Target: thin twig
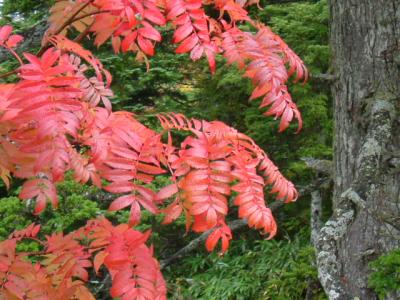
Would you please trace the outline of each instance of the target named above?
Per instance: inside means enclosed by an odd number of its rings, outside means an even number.
[[[17,74],[19,69],[18,68],[13,70],[0,75],[0,79],[5,78],[14,74]]]
[[[74,40],[74,42],[79,43],[82,41],[85,36],[87,36],[87,34],[89,34],[91,26],[88,26],[85,30],[78,35]]]
[[[81,20],[87,17],[92,16],[99,14],[105,13],[109,13],[112,11],[108,10],[101,10],[103,11],[90,12],[82,15],[74,19],[73,19],[71,23],[73,23],[77,21]]]
[[[326,74],[320,73],[322,74],[312,74],[310,75],[311,79],[315,79],[325,81],[333,81],[337,80],[337,76],[332,74]]]

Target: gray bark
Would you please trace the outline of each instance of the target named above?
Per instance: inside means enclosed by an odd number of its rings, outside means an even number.
[[[377,299],[375,294],[368,288],[369,262],[382,254],[400,246],[400,172],[398,155],[400,147],[400,0],[330,0],[331,26],[331,40],[333,73],[336,79],[332,86],[335,109],[334,175],[333,215],[320,231],[316,247],[319,277],[324,288],[330,299],[353,299],[357,297],[362,300]]]
[[[311,216],[310,220],[311,228],[311,241],[312,245],[316,245],[322,225],[321,217],[322,207],[322,197],[321,192],[320,190],[316,190],[311,193]]]
[[[307,166],[315,172],[316,178],[311,185],[314,188],[311,192],[311,206],[310,204],[311,212],[310,216],[311,234],[311,244],[316,246],[322,225],[322,220],[321,216],[322,212],[323,191],[331,190],[332,176],[332,161],[317,159],[310,157],[304,157],[300,158],[305,162]]]

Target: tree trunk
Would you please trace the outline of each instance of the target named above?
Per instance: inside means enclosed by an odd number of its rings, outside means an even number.
[[[368,263],[382,254],[400,246],[400,79],[400,0],[330,0],[332,65],[336,80],[332,87],[335,109],[334,176],[333,215],[320,231],[317,243],[317,261],[321,283],[330,299],[352,299],[357,296],[360,300],[377,299],[367,285],[368,275]]]

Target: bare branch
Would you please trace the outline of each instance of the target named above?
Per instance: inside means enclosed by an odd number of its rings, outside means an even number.
[[[332,165],[332,161],[329,160],[317,159],[310,157],[302,157],[301,160],[303,160],[307,166],[308,167],[313,170],[318,174],[325,175],[329,175],[327,176],[332,177],[333,166]]]
[[[175,261],[187,256],[193,251],[199,248],[200,245],[204,243],[209,235],[213,230],[213,229],[206,231],[197,238],[193,240],[187,245],[181,249],[171,256],[165,259],[160,261],[160,266],[161,270]],[[247,220],[235,220],[228,223],[228,225],[232,231],[236,231],[246,226],[247,226]],[[284,203],[280,201],[276,201],[270,205],[270,209],[274,212],[284,205]]]
[[[332,74],[327,74],[321,73],[319,74],[312,74],[311,73],[310,78],[324,81],[333,81],[337,80],[337,76],[336,76]]]

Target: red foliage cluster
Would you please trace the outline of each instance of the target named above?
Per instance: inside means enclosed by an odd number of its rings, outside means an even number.
[[[103,265],[111,275],[112,285],[110,292],[112,297],[118,297],[123,300],[140,299],[165,299],[166,291],[166,286],[161,274],[158,263],[152,256],[152,249],[144,245],[150,233],[141,233],[132,229],[128,225],[124,224],[115,227],[105,219],[96,219],[88,222],[86,226],[67,235],[56,233],[46,237],[45,243],[36,238],[41,226],[32,224],[24,230],[15,232],[8,239],[0,243],[0,293],[1,299],[67,300],[72,299],[89,300],[96,299],[85,285],[89,278],[88,269],[93,267],[97,275]],[[43,250],[38,253],[16,252],[16,245],[23,239],[32,239],[39,242]],[[37,261],[32,265],[31,260]]]
[[[166,187],[158,193],[157,199],[166,199],[176,194],[175,201],[164,210],[166,217],[165,223],[171,222],[179,216],[181,212],[185,211],[187,229],[191,228],[197,232],[203,232],[214,228],[218,233],[210,235],[209,239],[222,239],[224,251],[226,249],[231,235],[229,228],[225,224],[225,217],[228,212],[228,197],[235,193],[233,204],[239,206],[239,217],[247,219],[250,227],[259,229],[273,237],[276,232],[276,224],[269,208],[265,207],[264,194],[264,189],[267,183],[272,186],[271,193],[278,193],[277,198],[289,202],[297,200],[297,192],[292,183],[284,178],[265,153],[256,145],[252,139],[221,122],[214,121],[210,122],[187,118],[178,114],[168,114],[158,116],[165,130],[176,129],[190,131],[193,135],[186,138],[177,152],[172,146],[168,151],[168,159],[171,167],[174,183],[170,186]],[[207,248],[213,249],[217,241],[208,241]]]
[[[110,40],[115,52],[135,51],[140,60],[154,54],[155,42],[161,41],[161,35],[156,27],[170,24],[175,30],[173,42],[179,44],[176,53],[189,53],[194,61],[205,55],[213,72],[216,54],[223,54],[229,63],[235,63],[256,86],[251,99],[263,97],[261,106],[272,105],[266,114],[281,118],[280,130],[284,130],[295,117],[301,126],[300,114],[287,89],[286,82],[296,72],[296,80],[308,77],[304,65],[285,43],[266,26],[252,22],[245,9],[247,2],[228,0],[203,1],[195,0],[58,0],[51,11],[51,25],[43,40],[43,46],[37,55],[24,53],[22,58],[13,50],[23,38],[12,34],[11,26],[0,27],[0,46],[11,52],[20,63],[15,84],[0,84],[0,176],[8,187],[11,176],[25,179],[20,195],[23,200],[36,199],[35,214],[42,213],[48,202],[57,207],[56,183],[63,180],[65,172],[73,172],[76,181],[95,185],[117,195],[109,209],[113,211],[130,207],[129,223],[115,227],[104,219],[89,221],[88,225],[68,235],[54,234],[42,242],[36,238],[40,227],[32,225],[11,235],[9,239],[0,243],[0,296],[9,299],[94,299],[84,284],[88,279],[88,268],[94,268],[97,274],[103,264],[112,277],[111,296],[123,299],[163,299],[166,295],[166,288],[157,263],[152,256],[152,250],[145,245],[148,236],[129,228],[140,222],[141,207],[155,214],[165,214],[164,223],[170,223],[184,213],[187,228],[197,232],[211,231],[205,246],[211,252],[221,239],[222,252],[227,251],[232,234],[226,223],[230,198],[238,206],[239,217],[248,220],[249,226],[260,230],[271,238],[276,234],[276,223],[264,200],[264,189],[268,186],[277,199],[289,202],[297,200],[297,193],[292,183],[285,179],[263,150],[258,147],[251,138],[220,122],[191,119],[179,114],[160,114],[158,118],[164,130],[157,132],[143,125],[129,112],[112,112],[110,98],[113,94],[110,89],[111,77],[100,61],[77,42],[92,33],[98,46]],[[17,253],[16,246],[19,241],[28,238],[40,242],[43,249],[40,253]],[[170,176],[171,184],[155,191],[147,187],[156,177],[164,174]],[[249,22],[259,31],[255,34],[243,32],[238,28],[238,22]],[[187,136],[180,144],[174,140],[175,131],[185,131]],[[65,36],[71,27],[80,33],[73,42]],[[205,13],[212,7],[220,12],[220,19],[213,19]],[[96,77],[87,76],[92,69]]]
[[[281,118],[280,131],[286,129],[294,117],[298,120],[300,131],[302,123],[301,117],[296,105],[292,100],[286,84],[290,76],[296,73],[296,80],[307,79],[307,72],[302,61],[287,45],[280,37],[272,32],[270,28],[260,23],[253,22],[249,17],[245,8],[252,2],[228,0],[147,0],[143,1],[133,0],[73,0],[58,0],[52,10],[52,15],[50,19],[52,25],[47,34],[44,42],[56,34],[68,31],[62,27],[66,20],[70,20],[71,26],[81,32],[89,31],[95,34],[95,43],[98,47],[110,39],[115,53],[131,51],[137,52],[138,58],[145,58],[154,54],[155,50],[155,43],[161,41],[162,36],[155,26],[170,26],[174,27],[173,43],[179,43],[175,53],[190,53],[191,60],[199,60],[203,55],[207,58],[211,71],[214,72],[216,67],[215,56],[222,53],[229,63],[235,63],[241,69],[245,70],[244,76],[250,78],[256,87],[250,99],[263,98],[260,107],[272,106],[265,114]],[[238,26],[238,22],[246,22],[254,27],[258,32],[254,34],[241,31]],[[221,18],[215,19],[206,14],[206,10],[218,10]]]

